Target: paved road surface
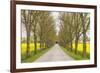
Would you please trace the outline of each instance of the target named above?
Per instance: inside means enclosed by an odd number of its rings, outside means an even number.
[[[51,49],[42,56],[35,61],[36,62],[48,62],[57,61],[61,61],[74,60],[74,59],[65,53],[58,44],[55,44]]]

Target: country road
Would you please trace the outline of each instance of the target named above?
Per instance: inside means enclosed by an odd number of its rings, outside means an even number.
[[[74,59],[65,53],[58,44],[55,44],[51,49],[39,58],[34,62],[46,62],[59,61],[63,61],[74,60]]]

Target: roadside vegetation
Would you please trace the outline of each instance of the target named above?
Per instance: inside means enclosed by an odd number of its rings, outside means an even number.
[[[63,51],[67,54],[72,57],[76,60],[86,60],[90,59],[90,44],[89,43],[86,44],[87,46],[86,50],[87,48],[86,53],[86,58],[83,58],[82,53],[83,55],[83,44],[78,44],[78,47],[77,54],[74,53],[75,49],[75,44],[73,44],[73,52],[70,52],[66,46],[66,48],[62,47]]]
[[[64,48],[65,48],[64,52],[65,50],[68,54],[77,59],[86,59],[88,58],[89,60],[90,56],[90,38],[89,34],[90,36],[90,32],[89,29],[90,31],[89,25],[90,27],[90,18],[89,13],[79,13],[75,12],[77,13],[71,12],[73,13],[69,12],[65,13],[66,12],[61,12],[63,13],[60,13],[59,17],[61,25],[60,27],[60,31],[58,36],[59,44]]]
[[[45,49],[47,49],[54,45],[55,40],[56,36],[56,32],[54,22],[53,17],[50,12],[46,11],[26,10],[21,10],[21,21],[22,29],[22,33],[23,33],[25,34],[21,36],[21,61],[24,62],[28,61],[28,59],[30,63],[29,57],[30,59],[30,57],[34,58],[33,57],[37,58],[38,55],[38,57],[44,53]],[[39,54],[40,53],[42,54]]]
[[[34,54],[35,49],[34,48],[34,44],[32,43],[30,43],[30,55],[27,59],[26,55],[27,45],[28,44],[24,43],[21,45],[21,62],[24,63],[28,63],[33,62],[39,58],[41,56],[47,52],[50,48],[49,48],[40,49],[39,45],[40,46],[39,42],[37,45],[37,54]]]
[[[22,31],[21,38],[21,62],[23,63],[32,62],[39,58],[41,56],[45,53],[56,43],[60,45],[65,53],[69,54],[72,57],[77,60],[90,59],[90,26],[90,15],[89,13],[71,12],[56,12],[32,10],[21,10],[21,24],[22,28],[21,33]]]

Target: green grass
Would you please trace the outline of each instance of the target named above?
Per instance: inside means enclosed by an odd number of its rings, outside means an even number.
[[[26,58],[20,61],[23,63],[30,63],[35,61],[36,60],[50,49],[45,49],[43,50],[37,51],[37,54],[33,55],[35,54],[31,52],[31,53],[30,57]],[[24,54],[24,56],[25,56],[25,55]]]
[[[84,60],[90,59],[90,44],[88,43],[86,44],[87,48],[85,49],[87,49],[86,54],[86,58],[83,58],[82,55],[83,51],[82,53],[83,49],[83,44],[79,43],[81,44],[78,44],[78,53],[76,55],[74,51],[75,49],[75,44],[73,44],[73,51],[71,52],[67,49],[69,48],[63,48],[62,46],[63,51],[67,54],[72,57],[76,60],[82,60],[86,59]]]
[[[24,62],[27,63],[28,62],[29,63],[34,61],[38,58],[43,54],[49,50],[50,49],[42,49],[41,51],[40,47],[40,43],[37,43],[37,54],[34,54],[34,43],[30,43],[29,47],[30,45],[30,57],[26,58],[26,57],[27,44],[26,43],[22,43],[21,46],[21,62],[24,63]],[[44,45],[45,47],[45,44]]]

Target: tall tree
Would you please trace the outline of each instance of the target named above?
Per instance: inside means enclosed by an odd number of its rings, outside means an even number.
[[[34,53],[35,55],[37,52],[37,30],[38,32],[37,26],[39,22],[38,23],[39,11],[32,11],[32,17],[31,15],[32,19],[32,23],[31,21],[32,26],[32,30],[34,37],[33,35],[34,39],[34,50],[35,48]]]
[[[30,41],[30,37],[31,25],[31,11],[26,10],[22,10],[21,13],[21,23],[25,25],[27,38],[27,46],[26,55],[27,57],[30,56],[30,46],[29,45]]]
[[[83,57],[86,58],[86,35],[87,31],[89,28],[90,21],[89,14],[90,13],[81,13],[81,17],[83,30]]]
[[[75,30],[74,28],[75,34],[75,54],[77,54],[78,45],[79,39],[82,34],[82,22],[80,16],[81,13],[75,13],[74,16],[74,24]]]
[[[40,12],[40,13],[39,20],[39,24],[40,28],[38,32],[40,37],[40,48],[44,48],[44,44],[46,44],[46,39],[47,41],[46,37],[47,39],[47,34],[46,36],[47,32],[51,33],[48,31],[52,29],[50,28],[51,26],[51,21],[52,19],[50,17],[50,12],[45,11],[47,12],[43,11]]]
[[[61,38],[64,46],[65,48],[67,46],[71,52],[72,50],[73,37],[74,29],[73,31],[74,27],[73,21],[74,17],[73,19],[73,13],[68,13],[70,12],[66,13],[65,12],[61,13],[59,18],[61,23],[61,26],[59,34],[60,38],[60,40]]]

